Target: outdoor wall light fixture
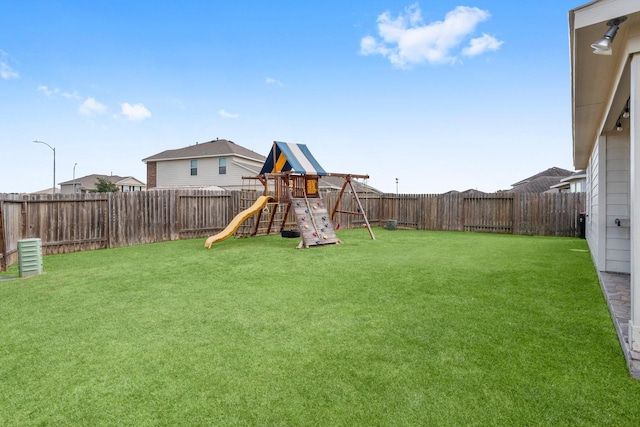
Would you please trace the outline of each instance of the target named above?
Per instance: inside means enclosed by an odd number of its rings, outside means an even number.
[[[623,110],[620,114],[616,122],[616,123],[615,127],[616,131],[620,132],[624,129],[622,125],[622,119],[628,119],[630,116],[630,97],[629,97],[626,102],[625,106]]]
[[[619,25],[625,21],[626,21],[627,17],[623,16],[608,21],[606,25],[610,27],[605,33],[602,38],[590,45],[594,49],[593,53],[600,55],[612,55],[611,46],[614,39],[619,28]]]
[[[626,119],[630,117],[630,98],[628,98],[627,102],[622,114],[622,117]]]

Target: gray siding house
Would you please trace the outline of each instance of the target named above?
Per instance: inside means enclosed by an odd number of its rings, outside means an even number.
[[[207,142],[201,143],[177,149],[167,150],[141,160],[147,165],[147,189],[200,188],[234,190],[241,190],[243,176],[256,176],[261,169],[266,157],[225,139],[218,139]]]
[[[587,208],[585,225],[586,236],[594,263],[604,285],[609,277],[621,280],[626,276],[629,283],[630,313],[620,324],[623,348],[627,348],[628,364],[640,375],[640,135],[640,0],[596,0],[569,11],[570,60],[571,64],[573,135],[573,158],[575,169],[586,171]]]

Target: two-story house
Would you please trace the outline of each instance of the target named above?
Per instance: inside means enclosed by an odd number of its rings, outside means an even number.
[[[147,189],[192,188],[203,188],[233,190],[242,189],[242,176],[254,176],[259,173],[265,161],[266,157],[226,139],[217,139],[207,142],[201,143],[177,149],[167,150],[143,159],[147,167]]]

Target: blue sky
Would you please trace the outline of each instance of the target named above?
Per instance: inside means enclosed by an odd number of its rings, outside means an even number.
[[[306,144],[323,167],[330,172],[370,174],[369,184],[387,192],[396,192],[396,177],[400,193],[436,193],[473,188],[488,192],[509,188],[511,184],[555,165],[572,171],[568,11],[586,2],[561,0],[515,1],[319,1],[126,1],[21,1],[3,2],[0,21],[0,192],[30,192],[52,187],[52,150],[34,140],[43,141],[56,148],[56,182],[62,182],[77,177],[95,173],[133,176],[146,182],[146,167],[141,159],[166,150],[224,137],[266,156],[274,140]]]

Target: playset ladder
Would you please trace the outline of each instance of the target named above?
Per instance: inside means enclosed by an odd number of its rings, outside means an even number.
[[[270,234],[273,232],[279,232],[283,229],[286,216],[288,212],[289,203],[282,203],[274,202],[272,203],[268,203],[262,211],[262,212],[258,214],[258,220],[255,229],[252,234],[257,236]]]
[[[262,195],[262,191],[258,193],[257,186],[257,180],[251,179],[245,179],[243,176],[243,186],[240,191],[240,206],[233,210],[242,211],[248,208]],[[253,216],[242,223],[236,232],[236,235],[244,236],[246,237],[254,234],[254,230],[256,229],[256,220]]]

